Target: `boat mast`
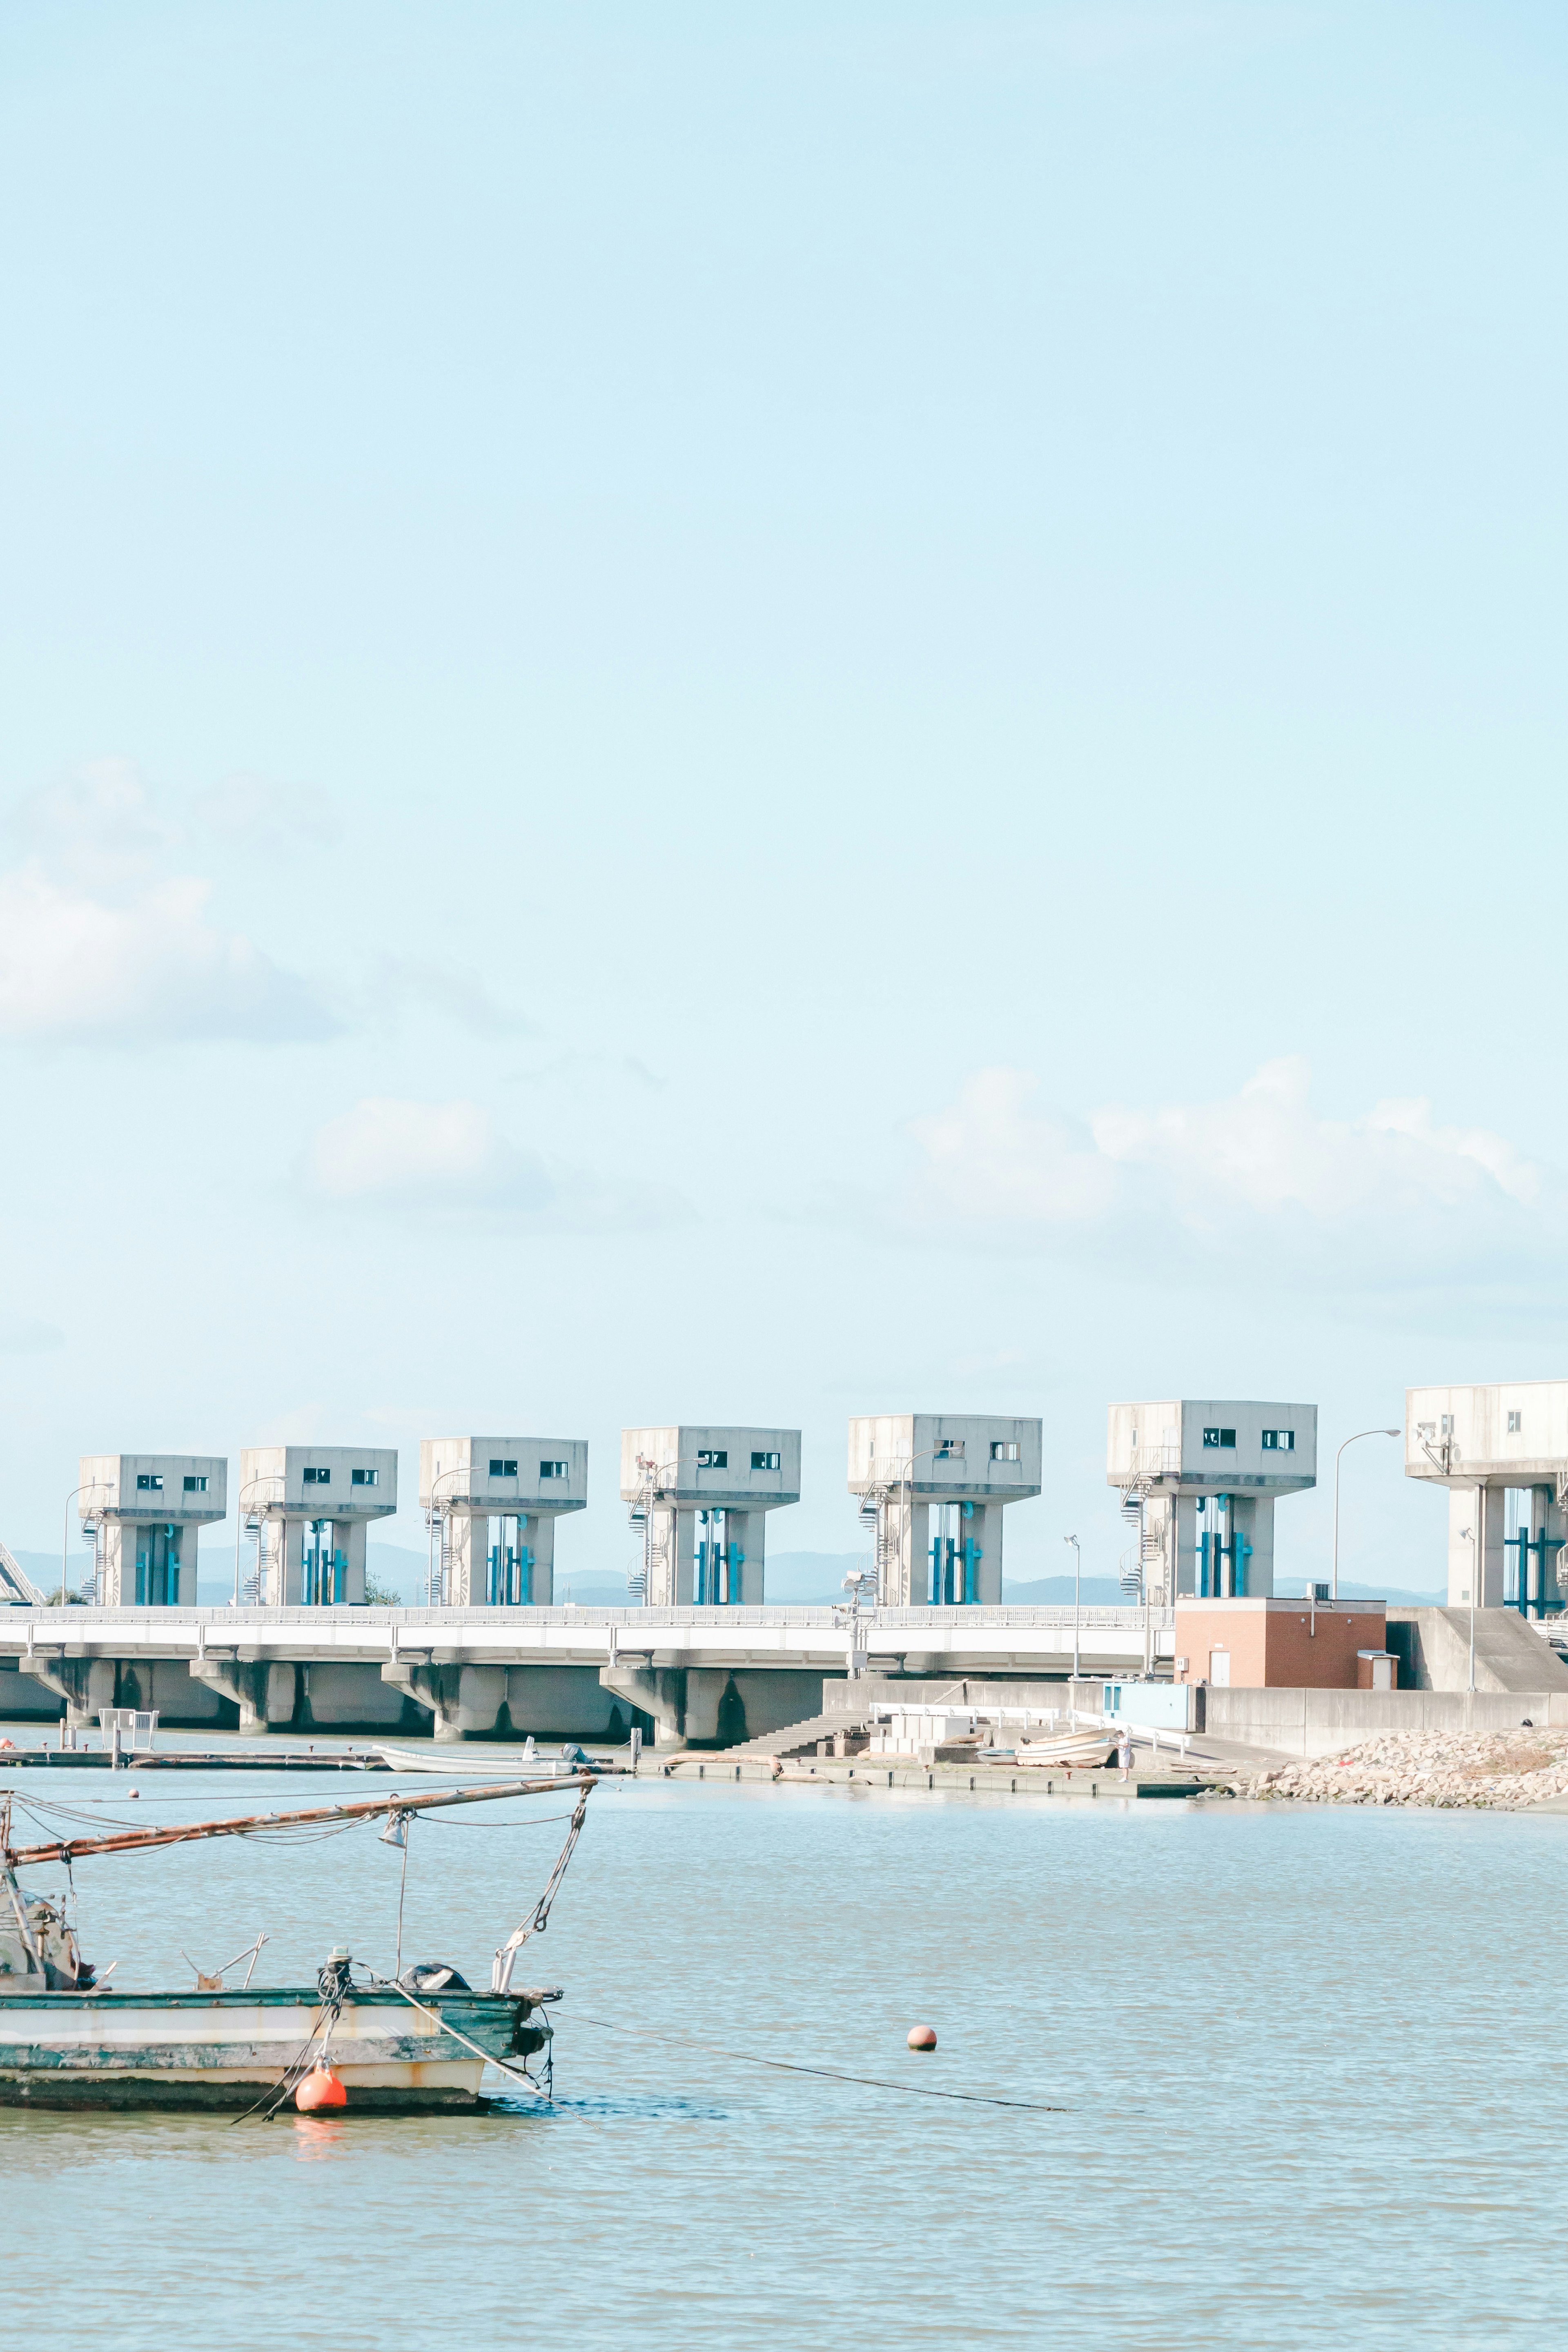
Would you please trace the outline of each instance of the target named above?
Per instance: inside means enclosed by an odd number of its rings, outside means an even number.
[[[0,1811],[0,1875],[15,1887],[14,1870],[33,1864],[73,1861],[85,1856],[138,1851],[216,1836],[253,1834],[273,1829],[372,1818],[380,1813],[411,1814],[428,1810],[578,1788],[582,1805],[597,1782],[594,1774],[577,1774],[569,1778],[494,1784],[475,1790],[449,1790],[409,1796],[401,1794],[288,1812],[237,1817],[144,1831],[126,1831],[104,1837],[59,1840],[18,1849],[10,1843],[9,1797]]]

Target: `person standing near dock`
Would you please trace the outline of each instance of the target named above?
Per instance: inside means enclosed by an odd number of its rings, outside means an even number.
[[[1121,1779],[1125,1781],[1129,1776],[1132,1757],[1131,1744],[1130,1732],[1125,1726],[1118,1727],[1116,1743],[1116,1759]]]

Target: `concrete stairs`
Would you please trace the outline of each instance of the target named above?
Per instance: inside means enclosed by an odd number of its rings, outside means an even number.
[[[710,1751],[715,1760],[721,1758],[730,1760],[789,1757],[815,1748],[817,1742],[841,1732],[861,1729],[869,1719],[869,1706],[865,1710],[841,1709],[830,1715],[818,1715],[720,1751]]]

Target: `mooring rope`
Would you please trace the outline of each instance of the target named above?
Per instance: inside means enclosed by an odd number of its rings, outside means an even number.
[[[438,2012],[417,2000],[401,1983],[380,1979],[367,1971],[369,1984],[372,1990],[395,1991],[437,2025],[439,2031],[456,2041],[512,2080],[521,2082],[537,2096],[548,2096],[526,2072],[511,2067],[461,2033]]]
[[[574,2014],[571,2022],[604,2030],[634,2032],[644,2041],[681,2041],[744,2063],[894,2091],[900,2094],[1037,2112],[1063,2115],[1072,2111],[1064,2106],[894,2082],[884,2078],[873,2078],[736,2052],[690,2034],[649,2032],[638,2025],[622,2025]]]

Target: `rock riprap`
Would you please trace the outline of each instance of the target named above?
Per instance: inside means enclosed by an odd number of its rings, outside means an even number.
[[[1247,1798],[1521,1811],[1550,1798],[1568,1796],[1568,1727],[1543,1729],[1522,1727],[1503,1732],[1481,1734],[1420,1732],[1385,1734],[1321,1757],[1242,1775],[1237,1793]]]

